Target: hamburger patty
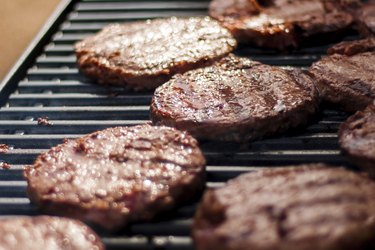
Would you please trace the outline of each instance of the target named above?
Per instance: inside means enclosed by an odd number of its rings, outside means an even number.
[[[331,55],[332,54],[340,54],[349,56],[364,52],[366,52],[375,51],[375,38],[369,38],[365,39],[352,41],[345,41],[337,44],[328,49],[327,53]]]
[[[109,230],[115,230],[125,226],[130,222],[150,219],[160,212],[170,209],[191,198],[204,187],[205,175],[205,160],[196,140],[186,133],[167,127],[155,127],[148,125],[111,128],[90,134],[75,140],[70,140],[53,148],[37,157],[34,165],[26,169],[24,173],[28,183],[28,193],[31,200],[43,210],[50,213],[59,214],[96,223]]]
[[[362,6],[356,14],[356,16],[359,32],[364,36],[374,36],[375,34],[375,0],[372,0]]]
[[[338,1],[312,0],[268,0],[264,1],[248,0],[213,0],[210,5],[209,10],[209,15],[220,21],[224,27],[228,28],[236,38],[240,41],[254,44],[261,47],[266,47],[284,50],[290,47],[296,47],[304,42],[319,41],[323,38],[333,37],[345,30],[352,24],[353,20],[352,15],[346,10],[350,10],[360,5],[360,1],[356,0]]]
[[[343,110],[349,112],[353,112],[363,109],[372,102],[375,97],[375,52],[371,44],[366,44],[366,40],[359,42],[358,41],[342,43],[334,47],[327,52],[332,53],[345,53],[343,54],[334,54],[324,57],[320,60],[312,65],[309,70],[310,74],[315,80],[321,95],[323,99],[337,106]],[[356,51],[361,52],[356,54]]]
[[[130,23],[109,25],[97,34],[77,43],[75,47],[78,65],[81,72],[101,84],[122,86],[128,89],[139,90],[150,90],[155,88],[168,80],[172,75],[210,64],[231,52],[237,44],[227,29],[220,26],[218,22],[207,17],[185,18],[172,17],[167,19],[159,19]]]
[[[151,116],[154,124],[161,124],[188,131],[195,137],[201,139],[228,141],[249,141],[276,133],[306,123],[309,117],[316,112],[318,104],[318,94],[310,78],[297,69],[284,70],[278,67],[269,66],[251,60],[230,55],[212,66],[190,71],[182,75],[177,75],[168,82],[156,89],[151,105]]]
[[[211,249],[220,250],[286,250],[352,250],[363,249],[375,241],[375,183],[365,175],[358,174],[341,168],[331,168],[322,164],[313,164],[294,167],[259,171],[242,175],[230,181],[223,187],[206,192],[194,218],[193,229],[193,236],[197,250]]]
[[[350,117],[340,126],[339,135],[339,143],[343,153],[347,155],[349,160],[354,164],[360,167],[369,172],[372,177],[375,177],[375,105],[370,105],[363,111],[359,111]]]
[[[28,217],[13,217],[0,219],[0,250],[21,250],[25,249],[32,250],[40,250],[44,249],[53,250],[80,250],[85,249],[100,250],[105,249],[99,238],[93,231],[81,222],[70,219],[46,216]]]

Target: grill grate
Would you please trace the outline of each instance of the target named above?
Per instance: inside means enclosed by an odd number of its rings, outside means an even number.
[[[61,142],[65,138],[74,138],[98,130],[113,126],[141,124],[149,120],[149,105],[152,93],[127,93],[116,87],[108,88],[90,84],[88,80],[78,73],[72,46],[74,42],[101,29],[105,25],[112,22],[123,22],[157,17],[203,15],[207,13],[208,1],[115,1],[111,2],[95,0],[74,3],[67,15],[60,14],[61,22],[55,23],[56,31],[50,40],[44,39],[38,44],[42,50],[32,58],[35,62],[25,63],[18,69],[26,73],[18,74],[17,87],[8,99],[4,87],[1,96],[7,100],[0,110],[0,143],[9,144],[13,148],[6,154],[0,155],[0,160],[12,164],[11,170],[0,170],[0,215],[34,215],[39,213],[29,202],[25,193],[26,183],[22,177],[22,166],[32,163],[36,155]],[[202,147],[208,162],[208,187],[220,186],[227,180],[248,171],[281,165],[315,162],[324,162],[338,165],[345,164],[338,148],[336,132],[340,123],[346,118],[346,114],[331,110],[323,110],[316,122],[303,131],[299,131],[280,137],[255,142],[245,147],[231,144],[203,143]],[[173,214],[152,223],[137,223],[125,231],[115,235],[100,232],[108,249],[192,249],[189,229],[196,201],[176,210]],[[325,53],[327,46],[301,49],[290,55],[279,55],[274,52],[251,48],[240,48],[237,53],[273,65],[307,67]],[[49,126],[37,125],[37,118],[48,116],[53,125]]]

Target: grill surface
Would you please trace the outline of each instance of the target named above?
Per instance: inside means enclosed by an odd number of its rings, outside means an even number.
[[[207,13],[208,1],[143,1],[84,1],[74,4],[67,16],[61,16],[63,21],[51,39],[47,43],[39,42],[43,49],[33,63],[23,63],[21,70],[27,72],[22,75],[22,80],[17,80],[17,87],[0,110],[0,143],[9,144],[13,148],[6,154],[0,155],[0,161],[8,162],[12,166],[10,170],[0,170],[0,215],[37,215],[38,211],[29,201],[26,195],[26,184],[22,176],[23,165],[32,164],[36,155],[61,142],[65,138],[74,138],[93,131],[113,126],[133,125],[145,122],[149,119],[149,105],[152,93],[127,93],[118,88],[107,88],[91,84],[77,70],[72,46],[74,42],[101,29],[105,25],[112,22],[124,22],[157,17],[203,15]],[[339,165],[345,164],[338,148],[336,131],[339,125],[346,117],[344,113],[324,109],[316,121],[306,129],[282,136],[255,142],[249,145],[242,146],[230,144],[204,143],[202,145],[208,164],[208,187],[218,186],[241,173],[262,168],[312,162],[323,162]],[[197,201],[176,210],[173,214],[151,223],[139,223],[118,234],[114,235],[99,231],[108,249],[192,249],[189,227],[191,223]],[[273,65],[307,67],[325,53],[327,47],[312,47],[299,50],[290,55],[279,55],[272,52],[249,48],[240,48],[237,53]],[[37,118],[48,116],[53,126],[37,125]],[[7,98],[7,92],[3,89],[1,99]]]

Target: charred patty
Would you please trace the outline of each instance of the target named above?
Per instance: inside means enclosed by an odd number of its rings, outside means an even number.
[[[360,5],[360,1],[356,0],[331,1],[319,0],[268,0],[264,1],[248,0],[213,0],[210,5],[209,10],[209,15],[220,21],[239,41],[253,44],[262,47],[267,47],[282,50],[292,47],[298,47],[301,43],[314,41],[315,43],[325,39],[333,37],[347,29],[353,23],[353,18],[349,11],[354,8]]]
[[[311,66],[309,72],[316,82],[321,95],[324,100],[337,106],[343,110],[349,112],[354,112],[363,109],[372,102],[375,97],[375,61],[374,40],[369,40],[355,41],[342,43],[333,47],[328,52],[333,54],[322,58]]]
[[[54,250],[80,250],[84,249],[103,250],[104,247],[99,238],[93,231],[81,222],[70,219],[46,216],[29,217],[23,216],[21,217],[12,217],[0,219],[0,249],[5,250],[21,250],[25,249],[32,250],[39,250],[43,249]]]
[[[39,156],[33,165],[25,170],[25,174],[28,184],[28,192],[30,199],[44,211],[49,213],[58,214],[96,223],[109,230],[116,230],[134,221],[149,220],[160,212],[168,210],[191,198],[204,188],[205,172],[205,160],[196,140],[186,133],[167,127],[155,127],[148,125],[141,125],[132,127],[118,127],[96,132],[75,140],[70,140],[53,148]]]
[[[259,171],[242,175],[235,179],[230,181],[223,187],[206,192],[194,218],[193,229],[192,233],[197,250],[213,249],[218,250],[318,250],[343,250],[374,249],[375,231],[375,183],[366,176],[340,168],[331,168],[321,163],[301,166]]]
[[[369,172],[372,177],[375,177],[375,105],[370,105],[363,111],[359,111],[350,117],[340,126],[339,135],[339,143],[343,153],[347,155],[348,159],[354,164],[359,167]]]
[[[188,130],[195,138],[225,141],[248,141],[271,135],[306,123],[312,115],[316,112],[318,104],[318,94],[310,78],[299,70],[295,69],[286,70],[231,55],[223,59],[212,66],[190,71],[181,75],[177,75],[168,82],[156,89],[151,105],[151,115],[153,123],[175,127],[181,130]]]
[[[230,33],[217,22],[208,17],[181,18],[173,17],[166,19],[158,19],[139,22],[120,24],[111,24],[97,34],[77,43],[75,47],[78,65],[81,72],[101,84],[110,85],[120,85],[127,89],[140,90],[151,90],[165,82],[173,75],[177,73],[182,73],[194,68],[208,65],[226,55],[234,49],[236,42]]]

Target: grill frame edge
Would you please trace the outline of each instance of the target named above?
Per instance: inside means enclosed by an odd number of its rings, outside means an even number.
[[[40,54],[51,38],[59,28],[60,24],[64,21],[66,16],[70,11],[73,7],[77,0],[60,0],[60,2],[54,11],[49,17],[42,27],[26,48],[19,58],[11,68],[3,79],[0,83],[0,107],[2,107],[7,101],[11,93],[16,90],[18,84],[23,78],[26,74],[29,65],[31,65],[33,61],[35,61]]]

